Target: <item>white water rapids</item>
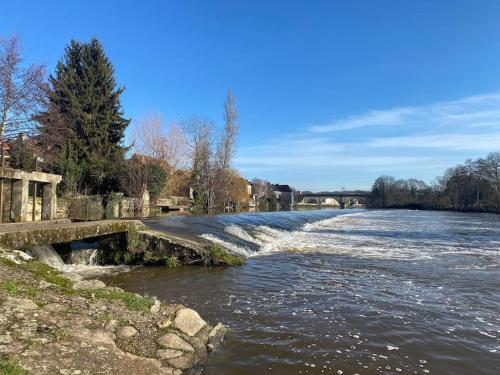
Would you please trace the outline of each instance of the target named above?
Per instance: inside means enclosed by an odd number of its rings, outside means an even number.
[[[94,276],[111,272],[124,271],[130,269],[130,267],[124,266],[102,266],[97,264],[97,248],[85,246],[85,243],[77,243],[72,246],[71,252],[67,255],[67,262],[65,262],[59,253],[52,246],[48,245],[37,246],[28,250],[27,253],[31,256],[61,272],[66,273],[77,273],[88,276]]]
[[[460,216],[450,222],[457,227],[449,227],[447,231],[431,222],[422,222],[428,219],[426,214],[415,212],[412,216],[414,222],[408,221],[404,211],[391,211],[389,216],[387,211],[365,211],[350,213],[338,210],[332,213],[337,216],[302,224],[296,228],[285,229],[274,226],[254,224],[243,225],[231,223],[224,226],[224,233],[203,233],[201,237],[225,247],[236,254],[248,257],[261,256],[284,251],[293,252],[313,252],[328,253],[366,258],[393,259],[407,260],[430,259],[439,256],[453,254],[490,256],[495,259],[495,263],[500,261],[500,240],[490,238],[486,241],[480,232],[475,232],[475,224],[472,220],[468,223],[464,223]],[[467,241],[458,241],[454,235],[456,231],[463,230],[462,225],[470,225],[470,233]],[[415,229],[417,225],[428,226],[428,231],[425,235]],[[491,232],[500,235],[500,227],[486,228]],[[405,216],[405,220],[401,220],[400,216]]]

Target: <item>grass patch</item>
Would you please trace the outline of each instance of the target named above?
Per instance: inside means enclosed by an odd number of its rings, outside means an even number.
[[[121,317],[120,316],[117,320],[117,327],[120,328],[129,324],[129,321],[128,320]]]
[[[29,261],[22,266],[29,271],[31,271],[33,275],[39,279],[42,279],[57,286],[60,292],[67,294],[74,294],[73,286],[73,282],[65,277],[61,276],[58,272],[51,267],[45,264],[38,261]]]
[[[79,314],[83,313],[83,309],[79,307],[71,307],[67,309],[66,312],[70,314]]]
[[[97,319],[102,322],[106,324],[107,323],[110,321],[111,321],[112,317],[108,313],[104,313],[101,315],[99,315]]]
[[[37,288],[29,286],[27,286],[24,290],[25,294],[30,297],[33,298],[37,297],[39,294],[39,290]]]
[[[22,375],[26,374],[26,371],[19,365],[15,359],[11,358],[9,359],[0,361],[0,375]]]
[[[21,292],[19,286],[13,281],[9,280],[3,284],[3,290],[8,294],[11,296],[18,296]]]
[[[231,254],[221,246],[217,244],[214,244],[208,247],[208,265],[242,265],[245,263],[245,259],[241,257],[237,256]]]
[[[121,300],[129,310],[136,311],[143,311],[147,312],[154,303],[153,299],[144,297],[138,296],[132,293],[121,291],[110,290],[104,289],[99,289],[95,290],[83,291],[81,294],[87,297],[92,297],[100,299],[115,300]]]
[[[11,267],[15,267],[19,265],[10,259],[2,257],[0,257],[0,262],[5,265]]]
[[[148,312],[150,309],[154,302],[150,299],[142,297],[140,297],[130,293],[125,293],[121,298],[129,310],[140,311],[144,311]]]
[[[55,337],[56,341],[69,339],[71,336],[68,330],[67,330],[63,328],[59,328],[55,333]]]
[[[21,296],[25,296],[33,298],[39,296],[39,291],[38,289],[27,284],[21,283],[16,282],[11,280],[8,280],[3,284],[2,289],[8,294],[13,297]]]

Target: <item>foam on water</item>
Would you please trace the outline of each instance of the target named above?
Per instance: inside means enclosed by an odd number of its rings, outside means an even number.
[[[483,257],[490,257],[500,261],[500,253],[498,249],[498,241],[484,241],[480,234],[474,232],[481,221],[463,223],[461,220],[449,220],[450,232],[442,231],[423,236],[421,230],[433,224],[423,221],[418,212],[408,215],[414,220],[399,220],[398,212],[391,212],[389,216],[385,211],[362,211],[351,213],[340,212],[332,210],[329,217],[314,220],[314,213],[300,225],[299,219],[289,219],[285,223],[277,221],[272,215],[267,225],[265,215],[259,216],[260,226],[250,221],[246,224],[239,222],[226,224],[222,233],[204,233],[201,237],[220,244],[236,254],[249,257],[266,255],[281,252],[307,252],[330,253],[365,258],[412,260],[422,260],[456,254]],[[466,229],[472,227],[466,241],[459,242],[453,237],[454,231]],[[489,231],[489,228],[478,228],[483,231]]]
[[[248,257],[253,255],[253,252],[247,248],[241,247],[233,243],[224,240],[214,235],[210,234],[204,234],[200,236],[214,243],[222,245],[225,248],[238,255]]]
[[[261,241],[257,238],[252,237],[249,233],[239,226],[237,225],[232,224],[225,227],[224,230],[227,233],[244,240],[250,242],[254,243],[258,245],[262,245],[262,241]]]
[[[35,246],[27,251],[29,255],[63,273],[78,273],[87,276],[95,276],[110,273],[123,272],[128,270],[131,268],[123,265],[117,266],[102,266],[97,264],[97,249],[82,249],[72,250],[72,254],[77,254],[78,256],[69,257],[77,260],[72,263],[65,263],[61,257],[51,245]],[[85,253],[84,257],[79,255]]]
[[[64,266],[64,262],[59,255],[53,248],[52,246],[48,245],[38,246],[34,247],[28,251],[29,255],[54,268],[60,270],[62,270]]]

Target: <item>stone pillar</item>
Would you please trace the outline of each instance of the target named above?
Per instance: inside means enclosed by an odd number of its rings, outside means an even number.
[[[11,207],[12,217],[15,222],[23,222],[27,221],[28,211],[29,179],[22,179],[20,180],[13,180],[12,185],[12,198]]]
[[[1,195],[2,199],[1,206],[2,208],[1,213],[2,217],[1,218],[2,223],[7,223],[11,222],[11,185],[12,181],[9,179],[2,179],[3,183],[1,184],[2,188]]]
[[[56,183],[47,183],[43,185],[42,200],[42,220],[51,220],[56,219],[57,211],[56,213],[57,208]]]
[[[150,210],[150,198],[149,191],[146,189],[145,189],[142,196],[141,205],[142,210],[141,215],[144,216],[149,216]]]

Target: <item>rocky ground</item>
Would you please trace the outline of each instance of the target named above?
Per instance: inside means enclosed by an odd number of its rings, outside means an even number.
[[[225,329],[222,325],[210,326],[195,311],[180,305],[162,303],[154,298],[129,293],[115,287],[107,287],[99,280],[82,280],[78,274],[61,274],[42,263],[29,259],[22,252],[0,249],[0,374],[74,375],[87,374],[201,374],[203,370],[200,366],[209,354],[223,338]]]

